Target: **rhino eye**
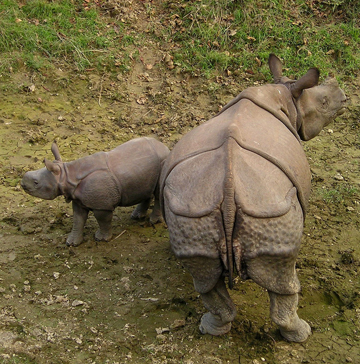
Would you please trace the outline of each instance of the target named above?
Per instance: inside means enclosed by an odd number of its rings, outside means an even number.
[[[38,185],[39,181],[38,183],[38,180],[34,180],[34,185]]]

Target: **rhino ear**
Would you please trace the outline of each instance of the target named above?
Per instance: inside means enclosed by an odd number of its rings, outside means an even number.
[[[293,96],[293,97],[298,98],[301,94],[303,90],[309,88],[313,87],[317,85],[319,81],[320,71],[316,68],[310,68],[306,74],[298,80],[295,83],[291,84],[291,92]]]
[[[59,165],[56,163],[50,161],[45,158],[44,161],[44,163],[47,169],[55,175],[59,175],[61,170]]]
[[[270,70],[273,76],[274,80],[275,83],[279,83],[281,79],[282,75],[282,64],[280,60],[276,55],[272,54],[270,54],[269,59],[268,61]]]
[[[55,141],[54,141],[52,145],[51,150],[54,156],[56,161],[62,161],[58,147]]]

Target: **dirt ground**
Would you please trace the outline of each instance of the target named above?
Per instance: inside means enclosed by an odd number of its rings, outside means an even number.
[[[360,363],[360,273],[359,159],[360,155],[359,116],[360,78],[342,86],[351,100],[348,111],[313,140],[304,144],[313,176],[310,210],[305,223],[305,231],[297,268],[302,287],[299,309],[299,315],[311,324],[313,335],[303,344],[286,343],[270,319],[267,292],[250,281],[238,281],[231,293],[238,310],[231,332],[221,337],[202,336],[198,329],[200,319],[205,310],[193,286],[191,277],[176,260],[170,248],[165,224],[151,225],[147,219],[139,222],[130,219],[132,208],[117,208],[113,222],[114,236],[110,242],[96,242],[93,237],[98,225],[91,214],[87,223],[84,243],[77,247],[66,247],[65,240],[72,227],[72,207],[60,197],[52,201],[44,201],[25,194],[20,187],[20,179],[26,171],[43,167],[43,158],[53,159],[49,148],[56,139],[65,162],[102,150],[108,150],[137,136],[154,136],[171,148],[181,136],[213,115],[244,88],[259,83],[257,77],[243,74],[220,76],[214,81],[182,74],[170,68],[166,51],[158,49],[155,43],[139,49],[140,59],[133,62],[131,72],[117,77],[100,76],[92,72],[74,73],[61,66],[48,74],[32,74],[18,73],[1,79],[0,124],[0,179],[0,363],[188,363],[239,363],[243,364],[276,363]]]

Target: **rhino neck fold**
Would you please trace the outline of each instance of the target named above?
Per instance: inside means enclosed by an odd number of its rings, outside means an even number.
[[[75,190],[80,182],[80,180],[74,181],[72,181],[69,177],[69,172],[68,168],[67,163],[62,163],[61,173],[59,183],[59,187],[62,195],[64,195],[66,202],[70,202],[74,199],[73,195]]]
[[[298,116],[298,112],[297,110],[291,94],[287,87],[283,85],[264,85],[259,87],[251,87],[245,90],[227,104],[223,108],[217,115],[221,114],[228,109],[241,100],[247,99],[259,107],[265,110],[271,114],[284,124],[300,143],[301,140],[297,132]]]

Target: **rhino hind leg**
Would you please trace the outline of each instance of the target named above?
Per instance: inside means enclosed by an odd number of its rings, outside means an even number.
[[[155,198],[154,202],[154,206],[152,211],[150,215],[150,222],[153,224],[164,222],[164,220],[162,216],[159,199]]]
[[[150,205],[151,199],[146,199],[138,204],[132,213],[131,218],[136,220],[144,218],[147,214],[147,210],[148,210]]]
[[[221,260],[217,258],[198,257],[182,259],[183,264],[193,277],[195,290],[199,292],[205,307],[210,312],[204,313],[199,327],[202,334],[209,334],[217,336],[225,334],[229,332],[231,328],[231,322],[235,319],[236,313],[236,308],[230,297],[226,287],[222,273],[223,270]]]
[[[95,217],[99,225],[99,229],[96,231],[95,235],[95,239],[98,241],[108,241],[111,239],[112,235],[112,223],[113,211],[103,210],[93,210],[94,214]]]
[[[80,245],[83,239],[83,231],[85,223],[88,217],[89,210],[85,209],[79,205],[76,201],[72,201],[73,213],[73,225],[72,230],[68,236],[66,242],[67,246],[76,246]]]
[[[311,329],[308,323],[298,317],[297,312],[296,314],[298,303],[298,294],[284,295],[279,294],[269,291],[270,303],[270,312],[272,320],[279,326],[281,335],[286,339],[290,341],[297,342],[302,342],[306,340],[311,334]]]

